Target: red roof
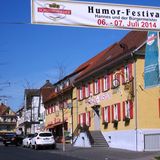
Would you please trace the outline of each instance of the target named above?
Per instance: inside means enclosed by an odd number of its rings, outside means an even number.
[[[2,103],[0,105],[0,115],[3,115],[8,108],[7,106]]]
[[[104,50],[86,62],[79,66],[76,70],[79,70],[83,68],[83,69],[78,76],[75,81],[75,83],[78,82],[82,81],[83,79],[88,77],[96,71],[97,71],[97,69],[107,65],[111,67],[113,61],[123,57],[124,56],[131,53],[131,51],[135,50],[137,48],[145,42],[147,37],[147,32],[131,31],[121,40],[117,43],[116,43],[109,47]]]

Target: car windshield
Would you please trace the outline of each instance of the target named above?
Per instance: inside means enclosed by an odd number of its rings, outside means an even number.
[[[50,133],[40,133],[39,136],[44,137],[48,137],[53,135]]]
[[[30,134],[26,137],[30,138],[34,137],[34,134]]]

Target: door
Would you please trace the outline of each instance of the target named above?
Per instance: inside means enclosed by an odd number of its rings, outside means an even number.
[[[95,106],[94,108],[93,106],[94,116],[94,130],[100,130],[100,107],[99,106]]]
[[[147,134],[149,135],[144,135],[144,150],[147,151],[160,151],[160,134]]]

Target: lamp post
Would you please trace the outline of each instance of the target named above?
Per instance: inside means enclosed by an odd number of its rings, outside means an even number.
[[[63,152],[65,152],[65,140],[64,127],[64,122],[65,124],[64,119],[64,100],[63,102],[64,98],[63,95],[63,91],[62,89],[61,96],[61,100],[62,106],[61,104],[62,116],[62,138],[63,148]]]

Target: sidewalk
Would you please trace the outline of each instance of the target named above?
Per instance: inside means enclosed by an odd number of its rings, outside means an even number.
[[[78,158],[82,160],[154,160],[154,157],[159,156],[160,156],[160,152],[137,152],[125,150],[117,149],[113,149],[104,147],[100,147],[96,148],[97,147],[89,148],[84,148],[74,147],[70,144],[66,144],[65,147],[66,149],[64,153],[62,147],[62,144],[57,144],[57,149],[55,150],[49,150],[50,153],[66,155],[67,156],[74,157]]]

